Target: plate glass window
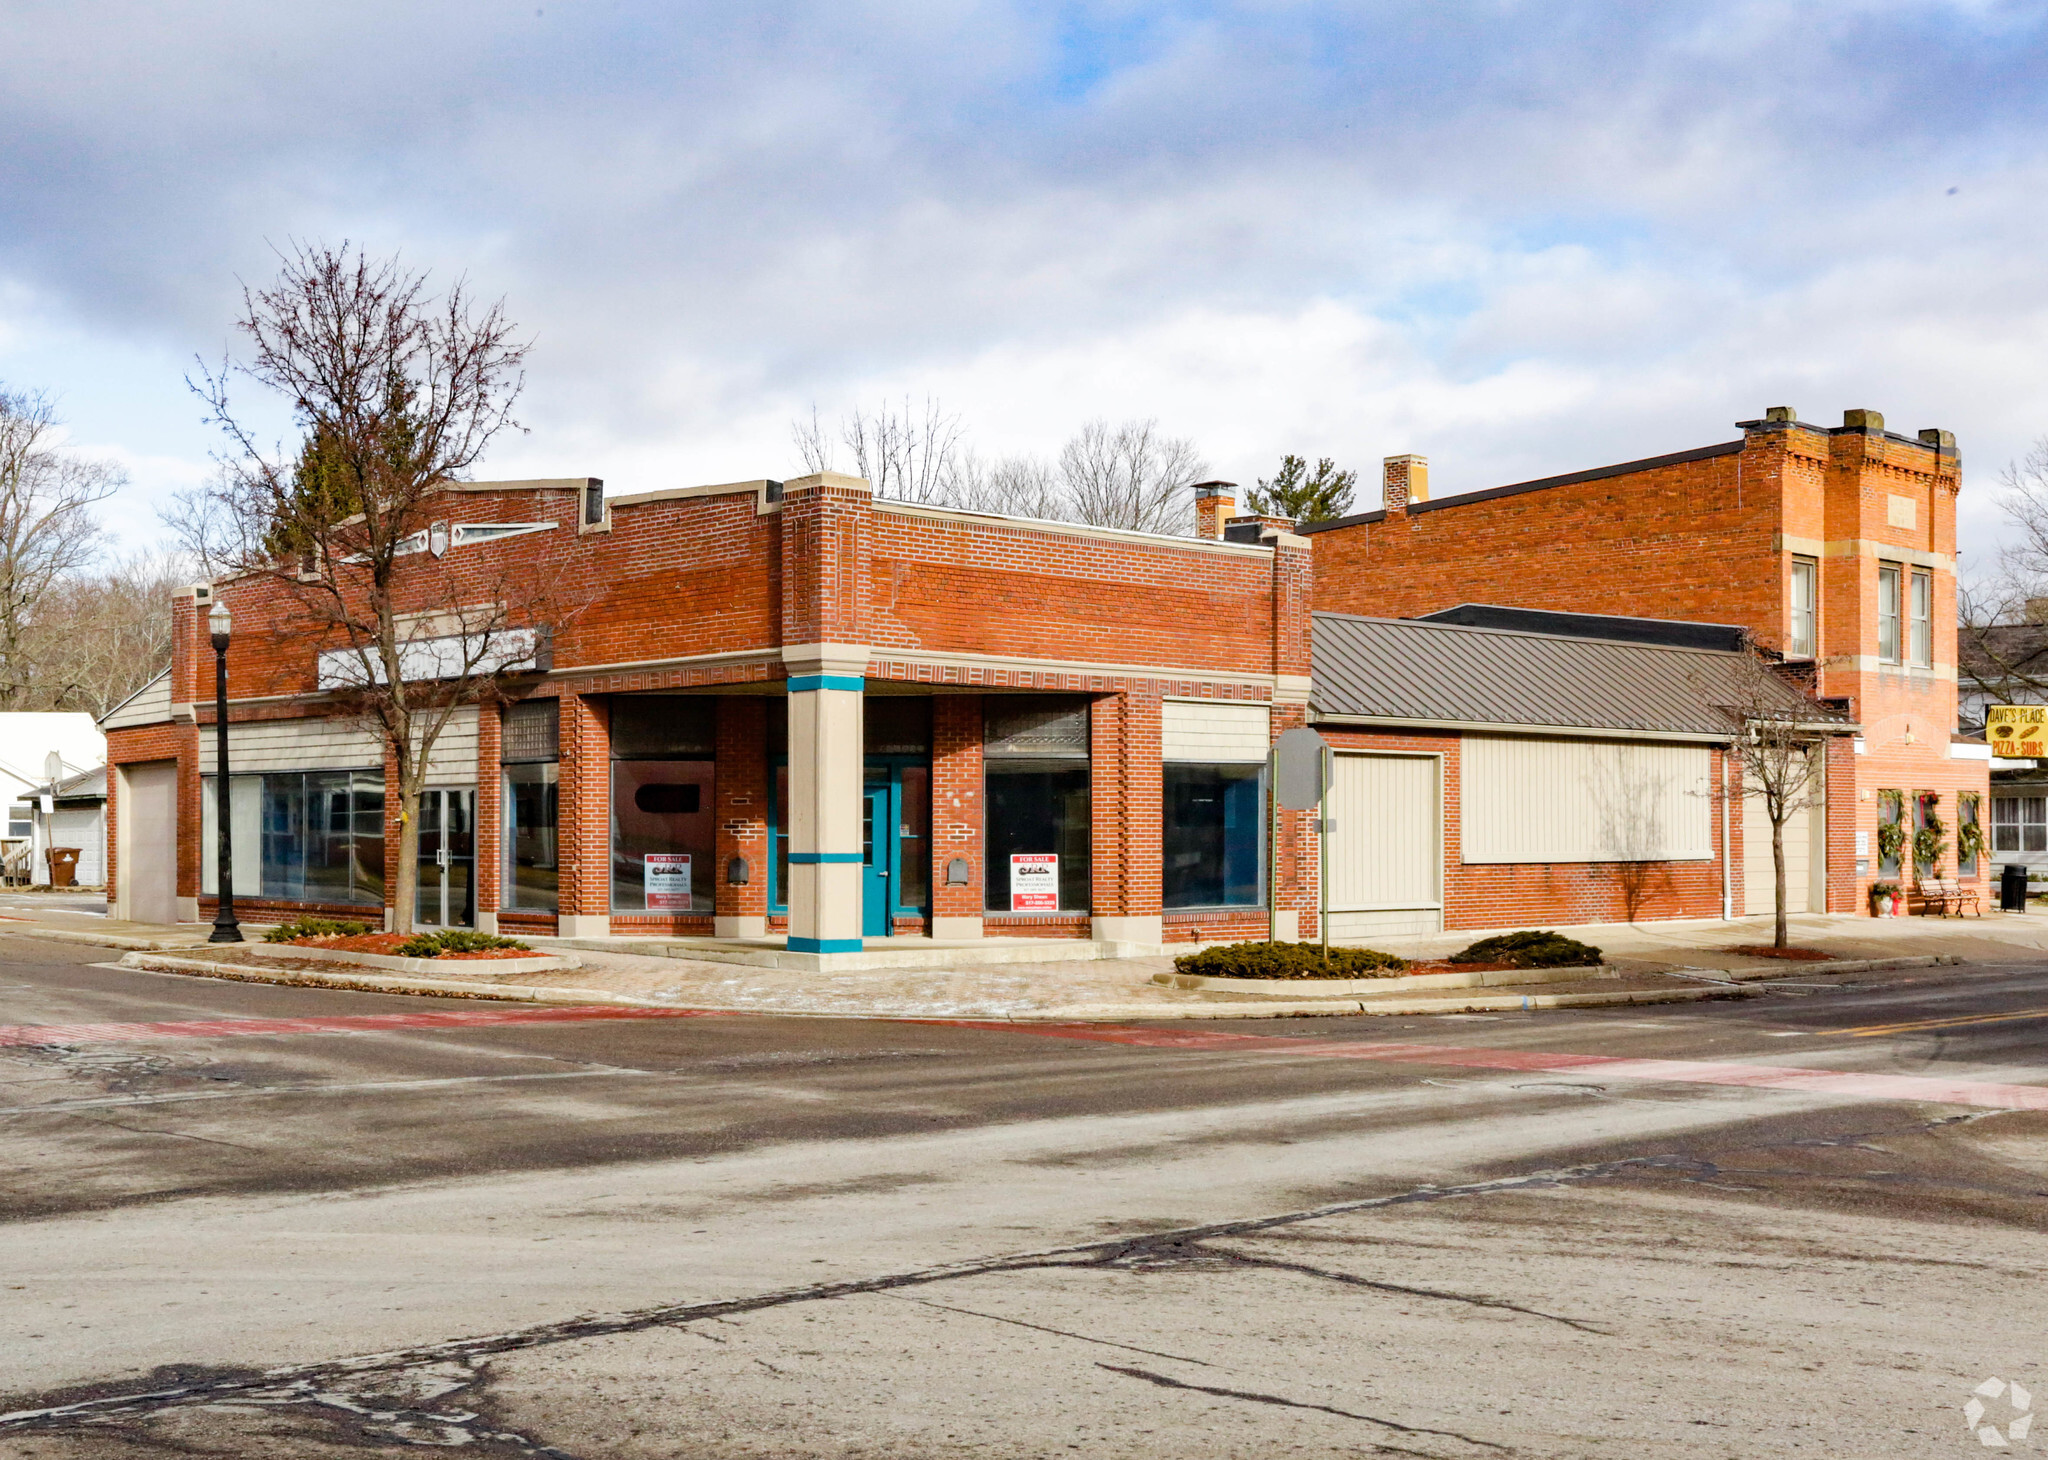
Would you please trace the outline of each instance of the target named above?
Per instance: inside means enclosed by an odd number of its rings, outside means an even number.
[[[1011,860],[1013,856],[1057,856],[1057,908],[1044,911],[1083,913],[1091,908],[1091,776],[1088,702],[1063,696],[989,696],[984,701],[985,851],[985,908],[992,913],[1012,912]]]
[[[381,772],[340,771],[308,773],[281,773],[230,777],[230,812],[235,848],[234,890],[237,895],[319,903],[380,905],[384,898],[384,787]],[[202,777],[202,892],[218,894],[216,778]]]
[[[509,911],[557,912],[559,889],[558,835],[559,829],[558,700],[534,700],[514,705],[506,712],[501,739],[504,819],[504,868],[502,906]]]
[[[1893,664],[1901,662],[1901,576],[1901,567],[1891,564],[1880,564],[1878,571],[1878,656],[1881,662]]]
[[[1910,662],[1916,667],[1931,668],[1933,661],[1933,576],[1930,570],[1915,570],[1911,574],[1910,621]]]
[[[699,697],[616,697],[611,705],[612,779],[611,793],[612,907],[616,913],[710,913],[714,907],[715,871],[713,866],[715,702]]]
[[[1795,656],[1812,657],[1817,653],[1817,594],[1818,564],[1814,559],[1794,557],[1791,568],[1791,616],[1790,653]]]

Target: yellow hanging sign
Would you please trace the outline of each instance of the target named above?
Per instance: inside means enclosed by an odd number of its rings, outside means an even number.
[[[2030,705],[1993,705],[1987,709],[1986,734],[1994,756],[2002,758],[2031,758],[2048,757],[2048,706]]]

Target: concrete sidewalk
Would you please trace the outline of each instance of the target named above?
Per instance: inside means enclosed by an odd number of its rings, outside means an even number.
[[[1735,946],[1770,942],[1770,918],[1581,926],[1563,931],[1603,949],[1611,976],[1574,981],[1420,993],[1391,987],[1383,994],[1318,997],[1313,981],[1288,981],[1269,995],[1169,988],[1153,980],[1173,967],[1173,954],[1138,957],[816,973],[577,947],[578,969],[501,976],[486,963],[454,963],[432,978],[395,977],[328,966],[281,970],[205,941],[209,927],[126,924],[55,912],[0,920],[0,931],[133,950],[133,963],[165,970],[401,992],[466,994],[472,997],[611,1002],[736,1012],[848,1017],[1044,1020],[1235,1017],[1324,1013],[1423,1013],[1685,1001],[1739,993],[1730,985],[1759,978],[1808,976],[1829,965],[1781,961],[1733,953]],[[2038,960],[2048,948],[2048,916],[2033,914],[1945,920],[1802,916],[1792,920],[1792,941],[1852,963],[1906,959],[2006,963]],[[1387,950],[1412,958],[1442,957],[1483,935],[1462,932],[1383,941]]]

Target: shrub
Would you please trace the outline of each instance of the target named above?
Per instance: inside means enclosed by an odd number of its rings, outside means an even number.
[[[430,933],[418,933],[406,939],[396,950],[397,956],[430,959],[453,953],[466,953],[510,949],[530,951],[529,945],[517,940],[471,930],[448,929]]]
[[[315,917],[301,917],[268,929],[264,935],[265,942],[282,943],[304,938],[336,936],[357,936],[369,931],[363,922],[337,920]]]
[[[1501,963],[1525,968],[1594,965],[1600,962],[1602,950],[1549,930],[1529,930],[1479,940],[1448,959],[1452,963]]]
[[[1215,977],[1292,979],[1389,977],[1407,968],[1404,959],[1369,948],[1332,946],[1326,963],[1320,945],[1300,942],[1246,942],[1211,948],[1175,958],[1175,967],[1179,973]]]

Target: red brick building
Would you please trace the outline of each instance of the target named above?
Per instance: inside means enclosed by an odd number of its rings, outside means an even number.
[[[1812,671],[1818,694],[1838,700],[1862,731],[1849,749],[1832,752],[1828,815],[1811,829],[1813,907],[1840,912],[1862,911],[1870,882],[1899,878],[1899,864],[1884,858],[1880,824],[1902,817],[1912,826],[1940,821],[1949,845],[1937,871],[1981,878],[1985,861],[1955,858],[1955,828],[1982,815],[1988,782],[1987,752],[1955,737],[1957,693],[1955,542],[1959,461],[1951,433],[1928,429],[1911,438],[1888,432],[1876,411],[1848,411],[1841,427],[1814,427],[1775,407],[1732,442],[1431,501],[1422,457],[1388,459],[1384,509],[1302,529],[1315,545],[1317,609],[1409,619],[1475,604],[1738,625]]]
[[[571,935],[782,937],[801,954],[851,953],[872,936],[1046,936],[1137,943],[1266,934],[1269,869],[1288,917],[1310,890],[1299,815],[1266,816],[1263,769],[1272,737],[1303,720],[1310,682],[1308,544],[1276,526],[1242,543],[1104,530],[876,501],[865,481],[829,474],[614,497],[585,480],[450,485],[435,533],[451,558],[552,553],[550,571],[583,586],[588,601],[554,633],[545,670],[506,676],[503,703],[464,710],[433,750],[422,822],[420,922]],[[174,659],[164,676],[107,718],[113,785],[110,896],[121,916],[188,920],[213,914],[213,677],[203,620],[216,590],[232,610],[230,748],[237,904],[258,919],[298,909],[357,916],[381,909],[398,842],[380,739],[322,693],[319,644],[296,627],[276,585],[250,580],[194,589],[176,602]]]
[[[1756,911],[1742,827],[1726,796],[1729,726],[1712,689],[1741,661],[1726,630],[1638,621],[1388,624],[1385,616],[1503,595],[1477,556],[1419,551],[1423,539],[1380,515],[1303,536],[1283,520],[1235,515],[1227,483],[1199,488],[1195,538],[1124,532],[876,500],[865,481],[831,474],[605,497],[595,479],[449,484],[419,536],[441,571],[477,586],[540,573],[577,601],[500,679],[493,700],[460,709],[428,757],[415,921],[545,935],[730,940],[806,959],[854,956],[873,938],[1051,938],[1131,945],[1316,934],[1322,876],[1308,815],[1273,810],[1266,761],[1275,737],[1313,719],[1335,746],[1329,876],[1334,937]],[[377,918],[397,877],[394,770],[378,733],[346,713],[288,588],[256,577],[192,589],[175,601],[171,666],[110,716],[110,897],[116,915],[154,922],[212,917],[216,876],[214,678],[204,619],[217,600],[232,610],[229,810],[237,906],[256,921],[298,912]],[[1365,580],[1410,586],[1445,558],[1443,593],[1395,604]],[[1832,869],[1815,884],[1836,901]]]

